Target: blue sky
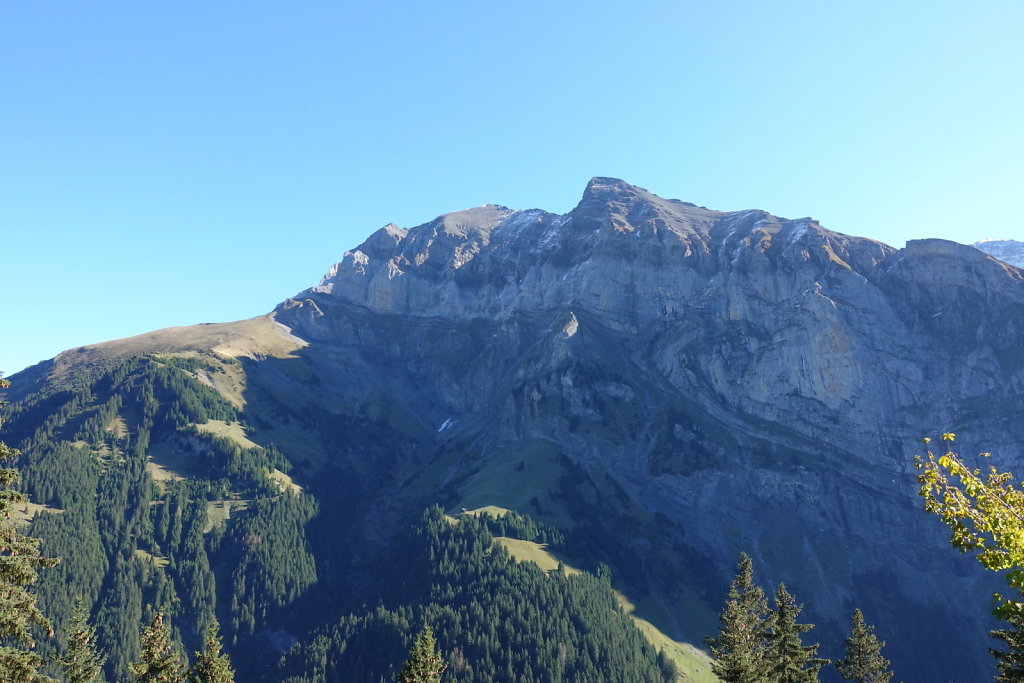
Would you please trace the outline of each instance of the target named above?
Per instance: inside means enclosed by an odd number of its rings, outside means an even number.
[[[565,212],[575,205],[589,177],[616,176],[660,194],[724,210],[759,208],[787,217],[813,216],[834,230],[902,245],[909,239],[937,236],[967,243],[988,237],[1024,239],[1017,212],[1024,161],[1024,51],[1020,47],[1024,2],[900,2],[462,2],[183,2],[0,3],[0,215],[4,292],[0,315],[0,368],[9,374],[65,349],[163,327],[250,318],[314,283],[347,250],[388,221],[409,227],[447,211],[488,203]]]

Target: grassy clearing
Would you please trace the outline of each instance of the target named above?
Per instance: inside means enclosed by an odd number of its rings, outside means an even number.
[[[220,363],[222,372],[213,374],[209,377],[215,389],[227,400],[239,409],[243,409],[246,402],[244,396],[246,385],[246,378],[243,368],[235,363]]]
[[[146,466],[147,471],[160,489],[164,490],[163,482],[186,479],[193,469],[190,456],[161,442],[150,445],[149,456]]]
[[[508,509],[492,505],[488,505],[483,507],[475,509],[467,509],[465,513],[474,516],[479,516],[485,514],[495,518],[500,518],[505,516],[509,511]]]
[[[162,491],[164,488],[162,484],[167,481],[184,480],[184,476],[172,470],[165,465],[159,464],[151,458],[147,461],[146,470],[152,479]]]
[[[290,491],[296,494],[302,494],[303,490],[301,486],[295,483],[289,475],[275,468],[268,476],[272,480],[275,482],[282,491]]]
[[[622,608],[631,618],[645,637],[657,650],[662,651],[674,662],[680,675],[678,680],[697,683],[718,683],[719,679],[711,672],[711,659],[706,653],[689,643],[676,641],[668,636],[651,621],[641,616],[641,613],[658,623],[657,615],[664,611],[664,607],[649,599],[643,601],[637,606],[628,597],[619,591],[614,591]]]
[[[10,519],[16,526],[26,526],[38,515],[44,513],[63,513],[64,510],[30,502],[16,504],[11,508]]]
[[[304,467],[304,460],[313,468],[328,463],[329,459],[318,439],[313,436],[315,432],[311,430],[298,427],[280,425],[267,429],[261,428],[255,436],[264,444],[287,444],[287,454],[292,462]]]
[[[105,431],[113,434],[116,439],[122,439],[127,436],[128,432],[127,425],[123,417],[117,416],[105,427]]]
[[[158,567],[165,567],[169,564],[169,560],[167,557],[154,555],[146,551],[139,549],[135,549],[135,556],[142,560],[151,562]]]
[[[547,550],[547,544],[543,544],[505,537],[495,537],[495,543],[504,546],[513,558],[520,562],[525,561],[533,562],[546,572],[555,571],[561,562],[557,556]],[[580,573],[580,570],[562,563],[566,573],[570,575]]]
[[[244,429],[240,423],[236,422],[229,423],[221,420],[209,420],[205,423],[193,425],[201,432],[212,434],[228,439],[236,443],[243,448],[254,448],[258,446],[257,444],[247,438]]]
[[[233,513],[240,512],[248,508],[249,500],[223,500],[209,501],[207,504],[207,523],[204,529],[204,534],[208,533],[217,527],[225,525],[230,519]]]
[[[571,528],[576,524],[565,510],[561,502],[550,493],[564,472],[561,456],[556,446],[544,441],[535,441],[515,445],[496,453],[461,487],[464,497],[458,506],[473,509],[495,507],[526,512],[536,519],[560,528]]]

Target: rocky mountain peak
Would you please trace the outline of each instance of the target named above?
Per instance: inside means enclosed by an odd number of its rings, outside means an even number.
[[[644,316],[679,308],[678,299],[689,299],[706,290],[717,273],[763,274],[815,264],[802,272],[799,283],[786,285],[802,291],[828,269],[843,268],[872,278],[878,263],[894,251],[882,244],[832,233],[810,218],[788,220],[761,210],[722,212],[673,199],[665,199],[617,178],[595,177],[587,185],[578,205],[563,216],[536,209],[519,211],[492,204],[446,214],[405,231],[393,225],[384,226],[335,265],[319,285],[296,298],[314,300],[319,311],[342,301],[379,311],[405,315],[459,317],[507,317],[519,311],[558,311],[561,316],[569,306],[585,311],[599,301],[601,313],[627,329],[640,324]]]
[[[408,235],[408,231],[401,228],[393,223],[389,223],[372,234],[359,248],[359,250],[371,257],[381,258],[385,257],[393,251],[396,245],[400,243]]]
[[[620,179],[603,177],[594,177],[588,182],[581,199],[573,213],[584,214],[594,211],[604,211],[613,206],[624,207],[630,207],[640,202],[650,202],[657,198],[644,189],[630,184]]]

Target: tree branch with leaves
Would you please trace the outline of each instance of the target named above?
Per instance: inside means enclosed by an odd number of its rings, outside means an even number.
[[[1016,486],[1012,473],[999,471],[991,465],[986,468],[969,466],[952,448],[956,434],[946,433],[941,436],[946,449],[937,456],[930,448],[931,439],[923,439],[928,450],[925,456],[915,456],[915,466],[921,471],[918,477],[925,510],[937,515],[951,529],[951,544],[962,553],[976,553],[977,560],[985,568],[994,571],[1007,571],[1005,577],[1010,586],[1019,592],[1024,591],[1024,491]],[[1024,618],[1024,602],[996,594],[997,606],[993,613],[1002,618]],[[981,453],[980,458],[990,458],[990,453]]]

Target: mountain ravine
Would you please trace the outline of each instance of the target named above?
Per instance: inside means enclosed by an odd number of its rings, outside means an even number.
[[[851,611],[859,606],[884,640],[899,681],[979,681],[991,676],[989,596],[1000,582],[951,549],[944,525],[921,510],[912,462],[922,436],[956,431],[961,452],[991,451],[1000,468],[1015,471],[1022,465],[1024,373],[1024,272],[975,248],[938,239],[910,241],[903,249],[830,231],[809,218],[789,220],[760,211],[721,212],[655,195],[617,179],[594,178],[576,208],[564,215],[490,205],[452,213],[407,230],[388,224],[342,258],[317,285],[281,303],[266,317],[235,323],[178,328],[70,351],[12,377],[12,429],[26,437],[51,413],[33,398],[94,376],[120,359],[142,354],[237,359],[225,373],[192,374],[233,402],[250,444],[275,447],[292,466],[291,478],[320,504],[313,524],[356,557],[327,562],[310,542],[324,601],[323,624],[338,617],[364,588],[401,527],[435,502],[451,512],[491,505],[517,510],[565,532],[569,560],[586,569],[608,564],[615,584],[671,637],[697,644],[710,634],[740,551],[751,554],[759,580],[771,589],[783,580],[801,603],[826,656],[838,657]],[[158,454],[172,463],[199,457],[183,438],[154,436]],[[267,633],[281,627],[268,615]]]

